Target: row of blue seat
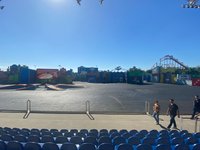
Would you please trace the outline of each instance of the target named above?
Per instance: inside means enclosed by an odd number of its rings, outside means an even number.
[[[44,143],[48,142],[57,143],[61,143],[70,142],[75,144],[79,144],[79,145],[83,143],[91,143],[95,145],[99,145],[103,143],[110,143],[114,145],[118,145],[122,143],[127,143],[131,145],[148,144],[152,145],[163,144],[169,144],[173,145],[180,144],[189,144],[187,145],[193,144],[200,143],[200,139],[199,138],[191,137],[186,138],[178,137],[178,136],[171,139],[166,137],[153,138],[151,137],[145,137],[141,139],[136,136],[129,137],[127,140],[126,138],[119,136],[117,136],[114,138],[113,139],[108,136],[102,136],[101,138],[97,139],[96,137],[92,136],[88,136],[83,139],[82,137],[78,136],[73,136],[69,138],[62,136],[55,137],[55,138],[51,136],[45,136],[41,137],[34,135],[27,138],[25,136],[21,135],[17,135],[13,137],[10,135],[5,134],[0,136],[0,140],[5,141],[10,141],[27,142],[31,142]]]
[[[0,141],[0,150],[199,150],[200,148],[200,144],[186,145],[182,144],[174,145],[173,146],[165,144],[161,144],[156,146],[152,146],[147,144],[142,144],[135,146],[133,146],[129,144],[122,144],[114,146],[112,144],[104,143],[98,146],[93,145],[95,144],[88,143],[84,143],[77,147],[75,144],[69,143],[60,144],[60,145],[53,143],[49,143],[41,144],[32,142],[24,143],[17,142],[15,141],[7,142]]]

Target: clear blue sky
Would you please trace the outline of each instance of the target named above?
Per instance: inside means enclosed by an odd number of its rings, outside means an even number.
[[[189,66],[195,66],[200,65],[200,9],[184,9],[180,7],[185,1],[181,0],[105,0],[102,6],[98,0],[82,0],[82,6],[77,5],[76,0],[2,0],[0,4],[6,6],[4,10],[0,12],[0,68],[2,69],[10,65],[15,64],[27,65],[31,68],[59,68],[59,65],[68,69],[72,68],[75,72],[78,66],[97,67],[101,70],[111,70],[119,65],[126,69],[135,66],[144,69],[149,69],[162,57],[167,54],[172,55]]]

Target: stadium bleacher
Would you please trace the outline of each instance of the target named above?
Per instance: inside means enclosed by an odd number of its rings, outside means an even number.
[[[175,130],[167,131],[169,130],[161,130],[159,131],[154,129],[149,131],[145,130],[129,130],[124,129],[119,130],[115,129],[106,130],[108,129],[89,129],[91,130],[84,129],[69,129],[71,130],[63,129],[40,129],[32,128],[34,129],[22,128],[23,129],[18,128],[0,127],[0,150],[63,150],[200,150],[200,133],[190,133],[186,130],[179,131]]]

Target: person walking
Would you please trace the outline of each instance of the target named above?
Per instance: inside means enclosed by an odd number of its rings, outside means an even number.
[[[170,99],[170,101],[169,99],[170,103],[168,107],[167,114],[168,115],[170,115],[170,123],[167,128],[170,129],[173,123],[173,128],[176,129],[177,129],[176,120],[175,122],[175,118],[178,114],[178,118],[180,118],[179,110],[178,106],[174,103],[174,99]]]
[[[153,112],[152,116],[153,116],[155,120],[157,125],[159,125],[159,118],[160,106],[157,100],[154,102],[153,108]]]
[[[200,113],[200,100],[198,95],[197,94],[194,98],[196,99],[193,101],[193,112],[191,118],[192,119],[194,119],[194,115],[195,117],[196,113]]]

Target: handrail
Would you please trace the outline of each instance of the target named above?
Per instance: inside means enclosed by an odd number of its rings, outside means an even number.
[[[148,116],[150,113],[150,102],[149,101],[145,101],[145,112]]]
[[[27,102],[27,109],[26,113],[23,118],[23,119],[27,119],[31,111],[31,101],[29,99]]]
[[[90,101],[86,101],[86,115],[91,119],[89,120],[94,120],[94,118],[90,113]]]

